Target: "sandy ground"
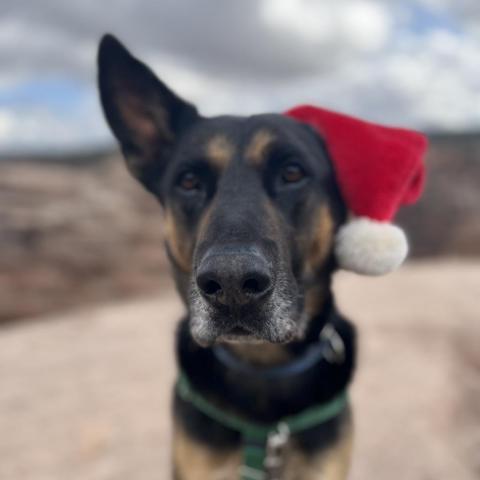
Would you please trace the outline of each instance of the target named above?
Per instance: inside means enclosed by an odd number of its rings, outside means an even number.
[[[181,308],[171,290],[166,289],[153,298],[80,311],[38,321],[11,326],[0,331],[0,480],[148,480],[168,479],[170,386],[175,372],[172,351],[172,336]],[[385,278],[371,279],[341,273],[335,281],[341,309],[353,318],[359,328],[361,348],[358,373],[352,389],[357,431],[352,480],[382,479],[397,480],[471,480],[480,478],[480,263],[466,262],[413,264]]]

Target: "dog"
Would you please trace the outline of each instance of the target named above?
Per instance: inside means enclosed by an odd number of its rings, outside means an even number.
[[[281,114],[202,117],[194,106],[180,98],[110,34],[101,39],[98,56],[99,90],[105,117],[122,150],[129,172],[163,205],[166,249],[178,291],[188,312],[178,327],[176,346],[179,368],[188,381],[188,388],[215,410],[257,425],[276,425],[279,420],[293,417],[316,406],[327,404],[347,390],[355,368],[355,327],[337,311],[332,290],[332,276],[338,266],[333,252],[334,235],[347,220],[348,212],[338,186],[324,139],[310,126]],[[198,405],[176,388],[174,397],[173,476],[176,480],[220,480],[277,478],[284,480],[345,480],[350,464],[353,431],[351,409],[347,400],[332,417],[300,430],[285,432],[285,441],[266,445],[267,450],[280,446],[281,455],[266,454],[271,466],[256,470],[244,466],[245,439],[240,432]]]

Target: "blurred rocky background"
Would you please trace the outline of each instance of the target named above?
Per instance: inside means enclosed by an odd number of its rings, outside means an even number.
[[[0,323],[33,315],[110,299],[123,298],[160,288],[166,268],[162,237],[162,213],[156,201],[145,193],[129,176],[119,155],[101,153],[60,159],[42,158],[17,158],[0,160]]]
[[[411,244],[411,258],[449,256],[478,256],[480,252],[480,132],[449,134],[431,134],[429,152],[426,159],[427,171],[427,180],[424,194],[416,205],[401,210],[398,217],[398,223],[402,224],[408,232]]]

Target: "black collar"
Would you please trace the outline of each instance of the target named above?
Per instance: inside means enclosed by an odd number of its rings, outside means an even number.
[[[304,351],[300,355],[285,363],[269,367],[261,367],[252,364],[240,358],[223,345],[216,345],[212,349],[216,359],[230,369],[237,372],[251,376],[270,380],[297,376],[302,375],[316,365],[321,361],[326,361],[332,364],[340,364],[344,362],[345,358],[345,346],[342,338],[336,330],[331,318],[329,318],[320,332],[316,341],[308,345]]]

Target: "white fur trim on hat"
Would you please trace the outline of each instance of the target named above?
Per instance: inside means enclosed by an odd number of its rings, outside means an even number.
[[[400,266],[408,254],[408,244],[406,236],[402,229],[395,225],[388,223],[376,221],[365,217],[359,217],[350,221],[339,229],[335,242],[335,253],[340,268],[366,275],[381,275],[391,272]]]

